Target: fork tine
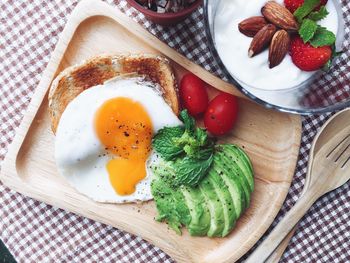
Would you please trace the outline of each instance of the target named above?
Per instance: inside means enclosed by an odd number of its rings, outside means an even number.
[[[349,160],[350,162],[350,155],[342,165],[341,168],[343,168],[348,164],[350,164]]]
[[[335,162],[338,162],[340,158],[345,156],[346,151],[349,149],[350,145],[350,143],[347,143],[347,146],[343,149],[341,153],[337,155],[339,157],[336,157]],[[343,157],[342,159],[344,159]]]
[[[329,159],[334,160],[334,162],[337,162],[340,158],[350,146],[350,134],[349,134],[343,138],[327,155],[326,158]]]
[[[343,168],[349,163],[350,159],[350,135],[348,135],[345,140],[343,140],[341,144],[337,147],[337,151],[336,149],[333,154],[333,158],[330,160],[337,164],[340,165],[340,168]]]

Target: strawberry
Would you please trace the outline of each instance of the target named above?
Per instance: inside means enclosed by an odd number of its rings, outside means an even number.
[[[304,43],[302,39],[298,36],[295,36],[291,42],[290,49],[290,53],[293,63],[299,68],[304,71],[314,71],[320,69],[327,64],[327,63],[332,57],[332,50],[331,46],[324,46],[316,48],[312,46],[308,43]]]
[[[284,0],[284,3],[287,9],[288,9],[293,13],[301,6],[303,5],[304,1],[305,0]],[[323,6],[327,4],[328,0],[321,0],[319,5],[315,8],[315,11],[317,11],[319,10],[321,6]]]

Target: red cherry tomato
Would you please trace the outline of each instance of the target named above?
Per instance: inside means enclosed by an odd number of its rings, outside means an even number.
[[[205,86],[205,82],[193,74],[189,73],[184,76],[181,81],[180,86],[180,90],[179,92],[181,101],[184,108],[188,110],[189,114],[195,117],[205,112],[207,108],[208,104],[208,96],[207,91]]]
[[[222,93],[217,96],[210,102],[208,107],[205,113],[204,120],[204,124],[207,130],[213,135],[218,136],[223,135],[229,132],[233,127],[237,119],[238,109],[238,101],[236,97],[230,94],[226,93]]]

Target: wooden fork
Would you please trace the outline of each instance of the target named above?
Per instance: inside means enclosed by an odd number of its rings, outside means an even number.
[[[325,194],[336,189],[346,183],[350,178],[350,127],[346,127],[321,148],[315,157],[314,161],[315,163],[311,172],[313,177],[317,177],[317,179],[312,181],[308,190],[299,199],[292,209],[288,212],[278,225],[277,225],[266,239],[262,243],[251,255],[245,262],[251,263],[264,262],[276,248],[290,231],[306,213],[316,200]]]

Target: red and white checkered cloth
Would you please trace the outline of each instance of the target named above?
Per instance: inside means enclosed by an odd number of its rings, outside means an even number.
[[[6,188],[0,182],[0,236],[18,262],[174,262],[171,258],[160,250],[140,238],[110,227],[27,198]],[[49,59],[69,14],[78,2],[76,0],[0,0],[0,160],[4,159],[8,146],[15,134],[14,130],[18,126]],[[283,258],[282,262],[350,262],[350,182],[341,188],[325,196],[317,202],[303,219]],[[222,73],[213,59],[207,46],[201,9],[197,11],[189,18],[179,25],[166,29],[145,20],[143,16],[122,1],[106,0],[111,4],[117,6],[162,40],[208,70],[220,76]],[[296,173],[286,201],[274,225],[296,201],[303,187],[310,144],[317,131],[329,115],[318,116],[303,118],[303,133],[299,159]],[[343,0],[344,15],[350,16],[350,5],[348,0]],[[349,26],[345,32],[349,39]]]

